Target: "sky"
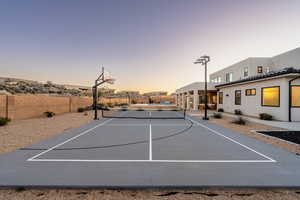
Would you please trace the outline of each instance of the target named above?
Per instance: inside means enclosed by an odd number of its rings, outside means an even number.
[[[217,71],[248,57],[270,57],[295,48],[300,47],[300,0],[294,0],[195,0],[28,0],[24,1],[12,0],[0,0],[0,76],[20,78],[42,81],[51,81],[57,83],[91,86],[99,74],[102,64],[116,80],[115,84],[107,86],[118,90],[161,91],[173,92],[177,89],[193,82],[204,80],[204,66],[192,64],[196,59],[205,54],[210,56],[212,61],[208,63],[208,74]]]

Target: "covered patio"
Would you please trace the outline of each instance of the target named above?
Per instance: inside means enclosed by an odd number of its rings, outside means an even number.
[[[205,99],[204,82],[196,82],[189,85],[183,87],[177,90],[176,91],[176,105],[181,108],[183,109],[192,110],[200,110],[204,109],[205,101]],[[217,91],[215,88],[213,83],[208,83],[208,105],[209,109],[216,109],[217,101]]]

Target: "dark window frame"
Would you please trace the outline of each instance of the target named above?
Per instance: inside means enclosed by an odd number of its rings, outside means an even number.
[[[225,74],[225,82],[228,83],[232,82],[233,80],[233,72],[228,72],[226,73]],[[227,77],[227,75],[228,75],[228,76]],[[231,76],[230,77],[230,75],[231,75]],[[230,78],[231,78],[231,79],[230,80]]]
[[[240,105],[241,105],[242,98],[242,94],[241,90],[235,90],[235,105]],[[240,99],[239,104],[237,102],[237,95],[238,91],[240,94]]]
[[[223,92],[219,92],[219,95],[218,95],[218,102],[219,104],[223,104],[224,96]],[[219,100],[222,99],[222,101]],[[222,95],[220,95],[221,93]],[[222,96],[222,97],[221,97]],[[221,97],[221,98],[220,97]]]
[[[280,86],[272,86],[270,87],[262,87],[261,90],[261,106],[264,107],[280,107],[281,103],[280,101],[281,95],[281,90]],[[277,106],[265,105],[263,105],[263,89],[265,89],[266,88],[279,88],[279,92],[278,93],[279,97],[279,101]]]
[[[243,73],[244,77],[248,77],[249,75],[249,68],[248,67],[244,67]],[[246,70],[247,68],[247,72]]]
[[[299,87],[300,89],[300,85],[291,85],[291,97],[290,95],[291,101],[291,107],[294,108],[300,108],[300,106],[293,106],[293,104],[292,97],[293,97],[292,94],[293,96],[292,89],[294,87]]]
[[[261,74],[262,72],[263,74],[263,66],[257,66],[257,73]]]
[[[252,89],[246,89],[245,92],[245,96],[256,96],[257,92],[256,93],[256,88],[252,88]],[[253,89],[255,91],[255,94],[252,94]],[[247,90],[248,92],[250,90],[250,94],[247,94]]]

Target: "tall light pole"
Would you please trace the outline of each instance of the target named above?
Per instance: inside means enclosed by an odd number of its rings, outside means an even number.
[[[196,64],[201,64],[205,66],[205,95],[204,93],[205,97],[204,99],[205,103],[205,113],[203,119],[204,120],[209,120],[208,116],[207,115],[208,103],[207,88],[207,64],[210,60],[210,57],[206,55],[205,55],[203,56],[202,56],[193,63]]]

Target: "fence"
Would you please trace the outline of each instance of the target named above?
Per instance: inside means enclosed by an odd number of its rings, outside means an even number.
[[[72,112],[76,112],[78,108],[83,107],[91,106],[93,101],[91,97],[63,97],[59,96],[37,95],[7,95],[0,95],[0,117],[6,117],[12,119],[25,119],[43,116],[44,112],[51,111],[57,114]],[[99,98],[99,103],[111,103],[115,104],[119,103],[127,103],[129,102],[128,98]],[[165,101],[167,100],[173,102],[175,99],[168,97],[157,97],[153,99],[153,103],[158,103],[163,100]],[[135,98],[131,100],[131,103],[149,103],[149,98]]]
[[[0,95],[0,117],[6,117],[12,119],[26,119],[30,118],[39,117],[43,115],[45,111],[51,111],[57,114],[60,114],[70,112],[75,112],[80,107],[84,107],[92,105],[92,98],[88,97],[60,97],[56,96],[36,95],[26,95],[6,96]]]

